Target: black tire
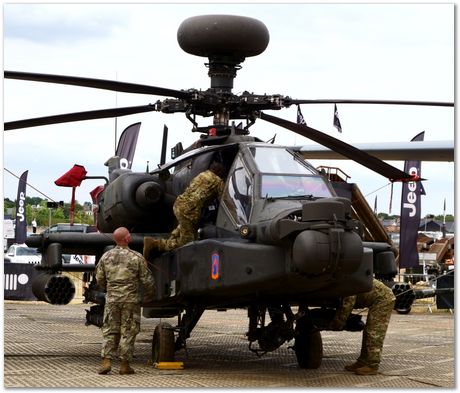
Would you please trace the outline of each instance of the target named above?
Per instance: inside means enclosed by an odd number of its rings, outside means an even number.
[[[303,332],[298,336],[295,339],[294,349],[298,363],[300,368],[311,369],[318,369],[322,363],[323,353],[323,349],[321,333],[319,330],[315,330],[307,332]]]
[[[398,314],[409,314],[411,310],[411,307],[407,307],[409,308],[401,309],[402,308],[396,309],[396,310]]]
[[[174,331],[172,327],[169,323],[161,323],[155,328],[152,341],[152,363],[167,362],[174,362],[174,343],[175,345]]]

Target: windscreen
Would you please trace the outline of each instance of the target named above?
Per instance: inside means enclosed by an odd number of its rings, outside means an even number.
[[[293,153],[283,148],[255,147],[250,149],[261,174],[261,185],[260,189],[261,197],[266,198],[284,198],[307,197],[315,198],[322,197],[331,197],[332,194],[327,184],[314,168],[310,167],[306,164]]]
[[[32,248],[20,247],[18,248],[17,249],[17,255],[20,256],[33,256],[38,255],[37,249],[36,248]]]

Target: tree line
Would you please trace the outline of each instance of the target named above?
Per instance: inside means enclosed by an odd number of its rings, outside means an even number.
[[[26,214],[28,225],[31,225],[32,220],[35,218],[38,226],[48,226],[50,222],[50,213],[51,215],[51,225],[62,222],[68,222],[70,218],[70,203],[64,203],[63,207],[54,208],[50,210],[47,206],[47,200],[39,197],[26,197],[25,201],[26,209]],[[92,214],[88,215],[87,212],[92,212],[92,202],[85,202],[81,204],[75,201],[75,214],[74,219],[75,223],[93,224],[93,218]],[[4,198],[4,214],[10,214],[14,220],[15,216],[16,200],[12,201],[8,198]],[[381,220],[390,220],[400,218],[396,215],[390,215],[382,212],[377,214],[377,217]],[[442,214],[438,215],[428,214],[426,218],[438,221],[443,221],[444,217]],[[446,222],[454,222],[454,216],[449,214],[446,217]]]
[[[382,212],[377,214],[377,217],[381,220],[395,220],[400,218],[400,216],[398,215],[390,215]],[[444,220],[444,216],[443,214],[437,215],[431,214],[429,214],[424,217],[420,218],[423,220],[425,218],[429,220],[442,221]],[[446,214],[445,218],[446,222],[452,222],[455,220],[454,216],[450,214]]]
[[[37,223],[37,226],[47,226],[57,224],[55,223],[69,222],[70,218],[70,203],[64,203],[63,206],[55,208],[48,208],[47,205],[48,200],[37,197],[25,197],[25,203],[27,224],[31,225],[32,220],[35,219]],[[92,212],[92,202],[85,202],[82,204],[75,200],[74,209],[74,223],[93,224],[94,222],[92,214],[88,214],[88,212]],[[16,208],[16,200],[12,201],[8,198],[4,198],[4,216],[9,215],[15,220]]]

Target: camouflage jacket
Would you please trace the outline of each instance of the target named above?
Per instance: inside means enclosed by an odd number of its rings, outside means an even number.
[[[99,286],[106,291],[106,302],[141,303],[140,283],[143,283],[146,297],[153,297],[155,291],[154,286],[154,280],[150,271],[146,268],[145,260],[141,254],[126,247],[117,246],[108,251],[102,256],[97,265],[96,272],[96,278]]]
[[[342,305],[337,310],[336,314],[331,324],[341,329],[345,324],[350,314],[354,308],[365,308],[369,307],[376,302],[393,302],[395,298],[391,289],[377,279],[373,279],[373,286],[371,291],[364,293],[343,298]]]
[[[190,214],[195,215],[200,215],[203,207],[209,206],[215,198],[220,198],[223,190],[224,184],[222,179],[210,170],[208,170],[201,173],[195,177],[187,188],[182,194],[178,196],[175,202],[175,210],[179,211],[181,215],[186,215]]]

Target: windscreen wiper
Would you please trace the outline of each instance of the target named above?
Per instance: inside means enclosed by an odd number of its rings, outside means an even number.
[[[289,200],[296,199],[306,199],[310,200],[317,199],[311,194],[301,194],[299,195],[290,195],[273,197],[271,196],[266,196],[266,198],[271,200],[278,199],[285,199]]]

